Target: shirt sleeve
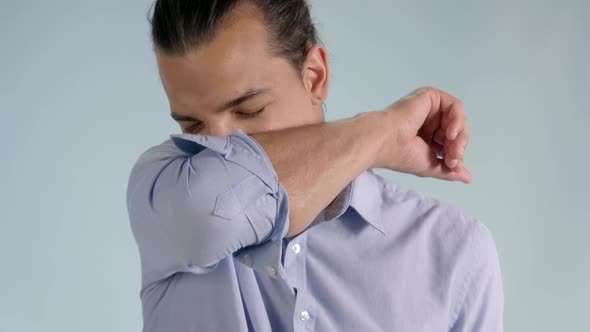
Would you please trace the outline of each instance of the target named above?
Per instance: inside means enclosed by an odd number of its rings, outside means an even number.
[[[456,312],[456,318],[450,332],[469,332],[473,331],[484,332],[503,332],[503,326],[504,296],[503,289],[503,285],[499,260],[495,243],[489,229],[479,221],[475,225],[473,247],[475,260],[464,288],[462,304]]]
[[[215,136],[184,134],[175,134],[161,144],[151,147],[140,156],[132,168],[127,187],[127,207],[131,228],[139,249],[144,284],[164,279],[177,272],[206,273],[216,268],[220,260],[233,254],[242,258],[246,255],[252,261],[256,261],[264,266],[281,262],[281,241],[288,231],[288,196],[263,148],[252,137],[238,129],[228,136]]]

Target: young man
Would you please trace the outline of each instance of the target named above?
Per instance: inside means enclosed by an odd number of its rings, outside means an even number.
[[[140,155],[130,174],[127,196],[128,215],[141,257],[144,331],[502,331],[503,293],[499,263],[493,239],[484,225],[458,208],[401,187],[373,173],[373,167],[454,181],[471,182],[471,176],[461,162],[469,134],[461,101],[435,88],[420,88],[383,110],[365,111],[352,118],[326,124],[321,107],[329,91],[329,67],[325,48],[319,45],[305,0],[157,0],[150,23],[161,79],[170,103],[171,114],[183,130]]]

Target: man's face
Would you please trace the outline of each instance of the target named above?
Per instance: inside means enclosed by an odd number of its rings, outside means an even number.
[[[169,101],[172,115],[185,133],[201,134],[219,136],[228,135],[238,128],[249,134],[257,132],[281,129],[324,121],[321,103],[327,94],[327,63],[323,86],[324,92],[318,93],[318,88],[314,85],[321,77],[313,67],[320,64],[322,57],[317,55],[314,61],[308,59],[312,69],[303,77],[285,58],[272,55],[269,50],[269,36],[265,29],[262,16],[258,9],[248,5],[241,5],[232,15],[230,19],[216,34],[212,41],[184,56],[169,56],[156,51],[161,80]]]

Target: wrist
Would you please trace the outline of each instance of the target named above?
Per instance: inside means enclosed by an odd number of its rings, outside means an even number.
[[[393,128],[389,128],[390,121],[389,121],[387,112],[379,111],[369,111],[357,114],[354,118],[359,125],[363,151],[369,154],[369,163],[368,168],[385,168],[387,164],[384,156],[385,146],[388,140],[387,138]]]

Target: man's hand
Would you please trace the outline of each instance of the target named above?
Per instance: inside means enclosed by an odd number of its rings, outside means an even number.
[[[395,171],[414,174],[420,177],[432,177],[452,181],[462,181],[469,184],[473,179],[469,171],[463,166],[463,154],[468,142],[468,134],[467,121],[464,111],[462,101],[438,89],[430,87],[424,87],[415,90],[388,107],[382,112],[385,116],[385,126],[386,138],[375,163],[374,167],[387,168]],[[439,160],[438,155],[444,158]]]

